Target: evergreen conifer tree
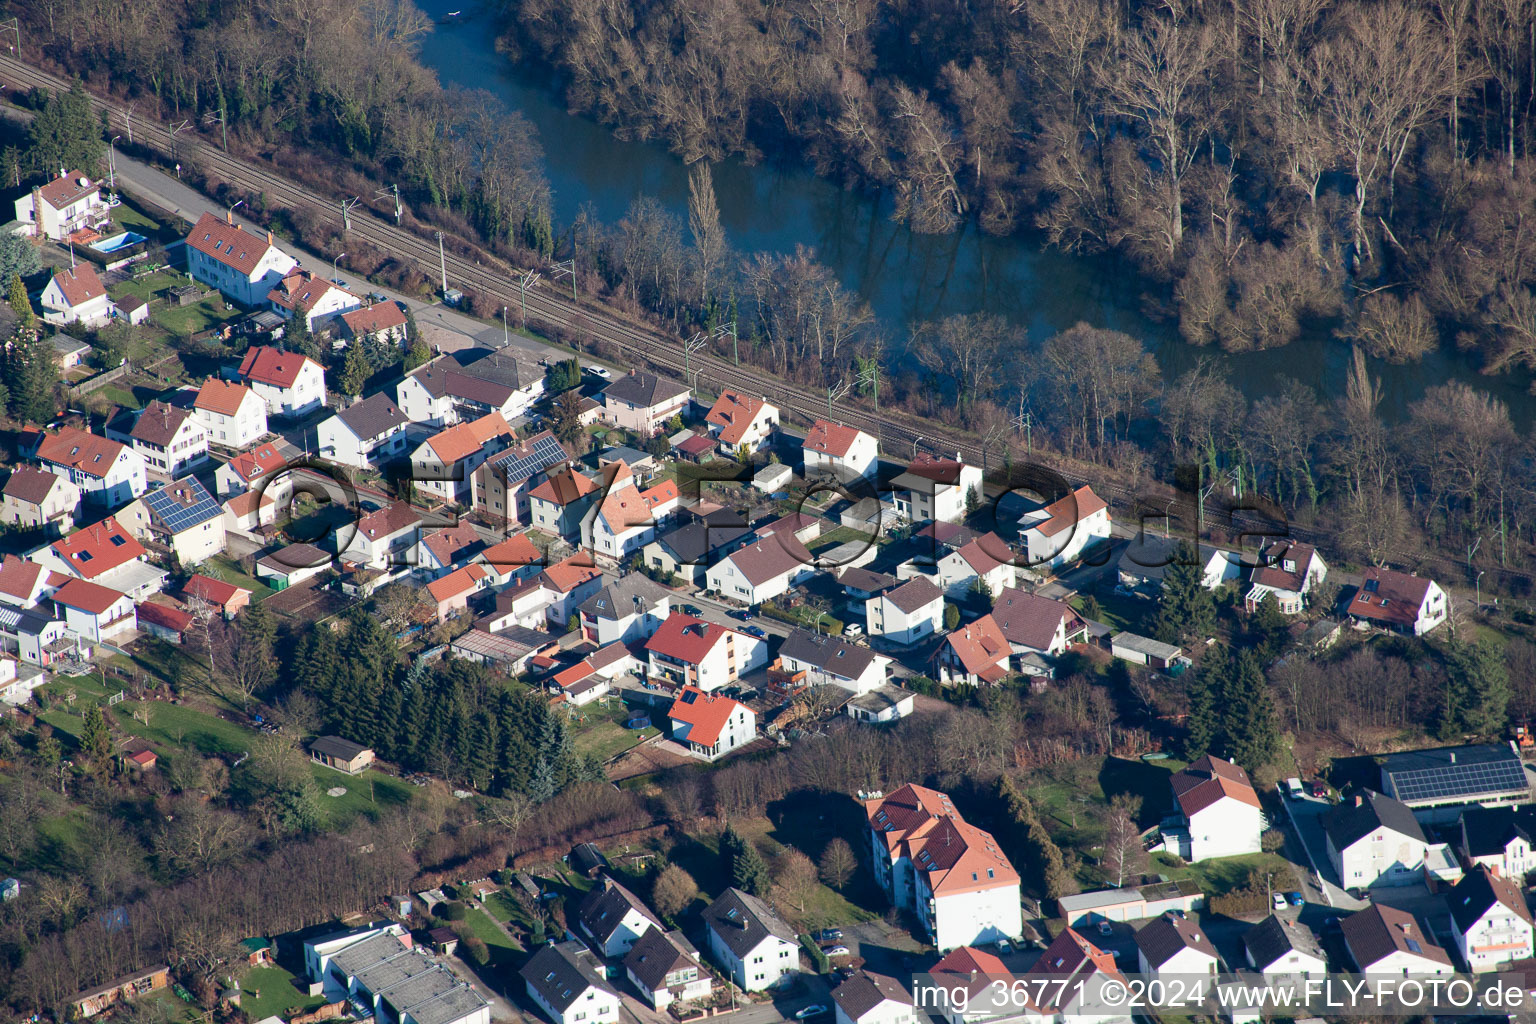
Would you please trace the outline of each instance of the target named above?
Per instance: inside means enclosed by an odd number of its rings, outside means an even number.
[[[1187,638],[1202,638],[1209,635],[1215,624],[1215,605],[1211,594],[1203,585],[1203,572],[1196,547],[1184,541],[1175,550],[1172,562],[1165,569],[1154,631],[1158,639],[1167,643],[1180,644]]]
[[[1223,650],[1209,651],[1205,661],[1198,670],[1186,674],[1189,705],[1184,744],[1184,755],[1189,761],[1206,754],[1217,737],[1219,726],[1218,709],[1219,678],[1225,669],[1226,655]]]
[[[352,397],[359,397],[372,370],[362,344],[354,343],[347,348],[343,367],[337,379],[338,389],[345,395]]]
[[[1507,725],[1510,691],[1507,665],[1500,653],[1491,644],[1458,642],[1451,647],[1447,660],[1449,678],[1447,684],[1456,730],[1483,736],[1496,736],[1502,733]]]
[[[1251,773],[1274,762],[1280,753],[1280,739],[1274,706],[1256,652],[1250,649],[1230,652],[1223,688],[1220,695],[1225,749],[1228,757]]]
[[[101,705],[94,704],[85,711],[80,739],[81,748],[100,764],[110,756],[112,746],[110,731]]]
[[[58,411],[55,390],[60,380],[52,349],[41,340],[35,331],[21,331],[13,341],[7,362],[11,414],[16,418],[25,422],[40,424],[49,422]]]

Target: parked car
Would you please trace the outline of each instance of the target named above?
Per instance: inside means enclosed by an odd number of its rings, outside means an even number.
[[[824,950],[825,955],[829,957],[842,957],[851,956],[851,950],[847,947],[843,945],[836,945]]]
[[[685,614],[695,617],[703,617],[703,612],[699,607],[691,604],[684,604],[683,609]]]
[[[1182,920],[1186,918],[1186,913],[1181,909],[1171,909],[1173,910],[1166,911],[1164,916],[1171,920]]]
[[[1012,944],[1005,938],[997,940],[995,944],[996,948],[1000,954],[1006,955],[1012,952]]]
[[[822,930],[816,934],[816,940],[822,943],[831,942],[835,942],[843,938],[843,933],[840,929],[832,928],[828,928]]]
[[[593,365],[588,365],[583,367],[584,372],[605,380],[611,378],[611,372],[604,367]]]
[[[727,612],[728,616],[734,619],[744,622],[750,622],[754,618],[753,613],[748,609],[743,610],[731,610]]]
[[[857,637],[863,635],[864,629],[862,624],[856,622],[852,622],[845,625],[843,632],[844,635],[850,637]]]
[[[1314,798],[1325,799],[1329,798],[1331,792],[1329,786],[1321,780],[1313,780],[1309,786],[1309,792]]]
[[[821,1004],[813,1004],[795,1012],[794,1017],[797,1020],[805,1020],[811,1017],[826,1013],[827,1007]]]
[[[1272,904],[1275,909],[1285,909],[1288,905],[1285,895],[1281,893],[1272,893]]]
[[[1109,937],[1114,935],[1112,925],[1107,921],[1101,921],[1098,925],[1098,930],[1101,936]]]
[[[1285,894],[1291,906],[1296,907],[1301,907],[1305,905],[1305,897],[1300,891],[1293,891]]]
[[[767,634],[762,628],[754,626],[747,626],[741,632],[758,639],[767,639]]]

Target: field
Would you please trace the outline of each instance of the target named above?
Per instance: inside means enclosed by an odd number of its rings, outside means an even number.
[[[414,796],[414,788],[410,783],[371,769],[355,776],[349,776],[319,764],[311,764],[312,772],[323,795],[333,788],[345,788],[347,793],[338,797],[322,796],[323,805],[328,809],[329,825],[334,828],[342,828],[360,816],[374,817],[382,809],[408,804]]]

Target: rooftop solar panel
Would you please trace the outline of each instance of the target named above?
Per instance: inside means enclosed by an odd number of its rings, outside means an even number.
[[[557,439],[550,435],[541,435],[530,440],[529,452],[521,453],[516,449],[493,461],[494,471],[509,483],[515,483],[526,479],[552,466],[565,462],[568,456]]]
[[[1524,790],[1528,786],[1523,766],[1518,759],[1512,758],[1508,760],[1467,764],[1453,763],[1436,767],[1388,772],[1399,799],[1408,802],[1464,797]]]
[[[151,513],[168,532],[174,534],[198,525],[222,514],[222,507],[195,478],[189,477],[145,495],[145,501]]]

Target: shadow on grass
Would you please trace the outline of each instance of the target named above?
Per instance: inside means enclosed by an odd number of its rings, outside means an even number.
[[[1106,758],[1099,772],[1098,781],[1107,801],[1121,794],[1129,794],[1142,800],[1137,824],[1144,828],[1157,824],[1172,810],[1172,796],[1169,783],[1172,772],[1159,764],[1110,756]]]

